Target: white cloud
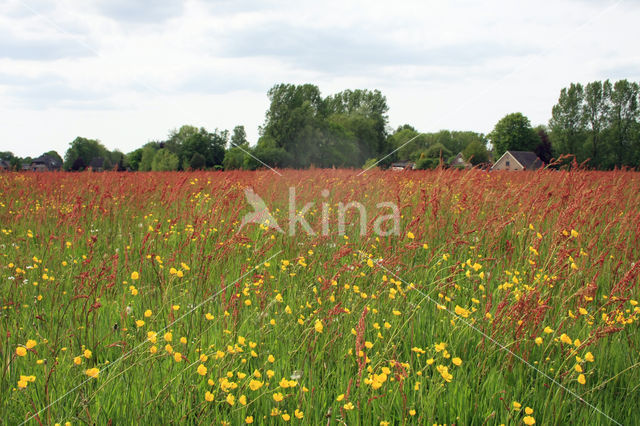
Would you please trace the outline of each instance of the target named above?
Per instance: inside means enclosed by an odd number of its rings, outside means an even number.
[[[640,61],[635,44],[640,32],[635,22],[639,6],[634,2],[556,1],[547,3],[502,1],[476,2],[461,0],[450,2],[327,1],[321,2],[166,0],[152,2],[63,0],[54,4],[38,0],[10,0],[0,7],[0,113],[4,119],[0,150],[11,150],[20,155],[36,155],[53,148],[62,154],[70,141],[78,135],[99,138],[111,149],[132,150],[149,140],[164,138],[170,129],[188,123],[215,129],[243,124],[254,142],[268,104],[266,92],[274,84],[284,82],[317,84],[325,95],[348,88],[380,89],[388,98],[391,126],[409,123],[426,132],[445,128],[488,132],[503,115],[520,110],[536,124],[546,123],[561,88],[572,82],[611,78],[640,79]]]

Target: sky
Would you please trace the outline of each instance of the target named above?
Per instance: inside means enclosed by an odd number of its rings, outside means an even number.
[[[325,96],[346,89],[378,89],[387,97],[391,129],[407,123],[425,133],[445,129],[490,132],[497,121],[508,113],[523,112],[534,125],[547,124],[561,89],[573,82],[626,79],[640,81],[640,24],[640,1],[577,0],[533,1],[350,1],[150,0],[1,0],[0,5],[0,150],[23,156],[37,156],[54,148],[62,155],[76,136],[98,139],[108,148],[129,152],[152,140],[164,140],[170,131],[185,124],[229,130],[243,124],[252,145],[256,141],[268,107],[267,90],[277,83],[316,84]]]

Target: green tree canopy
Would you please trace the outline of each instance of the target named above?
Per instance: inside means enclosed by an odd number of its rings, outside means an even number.
[[[211,168],[215,166],[222,165],[225,149],[228,139],[228,131],[224,130],[220,132],[217,128],[214,132],[209,132],[204,128],[199,128],[189,125],[184,125],[179,130],[171,132],[168,139],[164,144],[164,147],[176,155],[179,159],[179,164],[183,165],[183,168],[188,168],[191,160],[197,152],[205,158],[205,164],[203,167]]]
[[[622,80],[615,82],[611,96],[611,106],[609,112],[611,143],[611,148],[615,155],[616,165],[637,165],[640,160],[640,131],[638,124],[638,120],[640,113],[638,102],[638,97],[640,93],[640,88],[638,83]]]
[[[533,129],[528,118],[518,112],[509,114],[502,118],[495,126],[493,130],[489,135],[495,151],[496,158],[502,156],[507,150],[526,151],[533,151],[539,143],[539,139],[536,133]]]
[[[477,140],[473,140],[466,146],[462,152],[465,159],[473,165],[476,165],[486,163],[489,161],[489,153],[485,144]]]
[[[571,83],[570,88],[562,88],[557,104],[552,107],[552,116],[549,122],[549,126],[551,130],[551,138],[557,152],[563,154],[571,153],[576,155],[579,161],[583,161],[586,157],[583,152],[583,148],[581,143],[584,139],[585,132],[584,119],[584,115],[582,105],[584,97],[584,90],[582,85]]]
[[[101,158],[105,160],[106,164],[108,159],[110,165],[110,154],[106,147],[97,140],[84,138],[85,137],[78,137],[71,142],[69,147],[65,154],[64,165],[64,170],[82,170],[90,165],[92,160]]]
[[[168,149],[164,148],[156,152],[153,158],[152,165],[152,171],[173,171],[178,170],[180,163],[179,157]]]

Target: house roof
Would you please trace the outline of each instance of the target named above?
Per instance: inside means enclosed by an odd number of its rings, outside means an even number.
[[[0,167],[4,168],[8,168],[10,167],[10,163],[4,160],[0,160]]]
[[[61,164],[56,158],[52,156],[47,154],[43,154],[43,155],[33,160],[32,159],[32,164],[42,164],[46,166],[47,168],[51,169],[60,168]]]
[[[468,163],[464,157],[463,153],[461,152],[459,152],[451,161],[452,164],[456,163],[459,164],[466,164]]]
[[[523,167],[529,170],[535,170],[542,167],[543,163],[539,158],[534,152],[526,151],[508,151]]]
[[[498,164],[503,157],[508,154],[514,158],[522,167],[528,170],[537,170],[543,166],[542,162],[535,153],[528,151],[506,151],[498,160],[494,165]]]

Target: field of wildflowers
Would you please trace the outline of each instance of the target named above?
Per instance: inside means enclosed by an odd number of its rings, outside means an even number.
[[[629,172],[555,172],[494,173],[446,170],[395,173],[379,171],[309,170],[273,172],[113,173],[0,174],[0,423],[7,424],[244,424],[588,424],[637,423],[640,394],[640,287],[640,174]],[[304,217],[314,232],[288,233],[264,224],[240,224],[250,209],[245,196],[247,186],[260,196],[280,226],[289,220],[288,187],[295,187],[298,207],[313,201]],[[385,213],[375,206],[382,201],[396,204],[399,210],[399,233],[383,236],[371,231],[375,220]],[[357,209],[348,211],[344,233],[338,231],[338,202],[359,201],[369,212],[363,235]]]

